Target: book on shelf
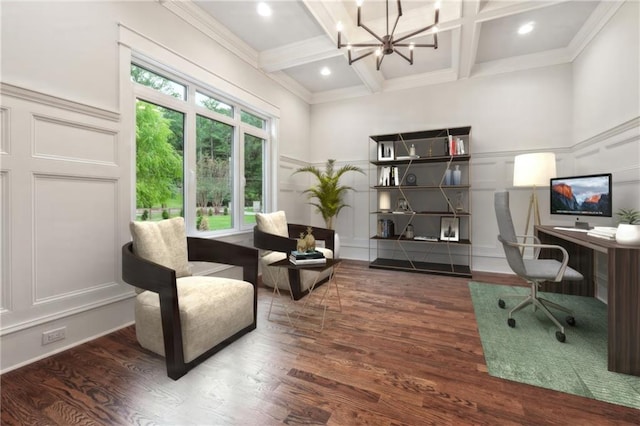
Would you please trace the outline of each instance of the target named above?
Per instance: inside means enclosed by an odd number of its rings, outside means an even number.
[[[311,250],[313,251],[307,251],[303,252],[299,251],[292,251],[289,257],[297,260],[318,259],[323,259],[325,255],[321,252],[316,250]]]
[[[289,261],[289,262],[297,266],[304,265],[308,266],[315,265],[319,265],[326,264],[327,260],[325,257],[320,258],[298,259],[297,259],[291,255],[290,254]]]

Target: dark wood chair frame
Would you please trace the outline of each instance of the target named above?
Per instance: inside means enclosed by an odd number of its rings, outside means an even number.
[[[174,270],[144,259],[134,254],[131,241],[122,247],[122,277],[125,282],[136,287],[158,293],[160,301],[161,314],[167,373],[170,378],[177,380],[198,364],[240,337],[256,328],[257,322],[257,297],[258,253],[256,249],[217,240],[192,237],[187,237],[189,261],[203,261],[238,266],[243,268],[243,280],[252,284],[254,292],[254,312],[253,323],[223,341],[188,363],[184,362],[182,329],[178,305],[178,297],[176,283],[176,274]]]
[[[288,253],[297,249],[297,240],[301,232],[306,232],[308,225],[294,224],[288,224],[288,230],[289,238],[284,237],[260,231],[255,225],[254,230],[254,247],[264,250]],[[335,251],[335,231],[327,228],[312,227],[312,232],[316,240],[325,240],[325,248]],[[298,300],[308,293],[308,290],[304,291],[301,290],[301,284],[300,271],[290,269],[288,272],[293,300]],[[316,285],[317,286],[327,281],[326,279]]]

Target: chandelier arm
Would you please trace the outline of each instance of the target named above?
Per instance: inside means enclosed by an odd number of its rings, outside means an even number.
[[[376,59],[376,67],[379,72],[380,68],[380,67],[385,56],[384,54],[379,56]]]
[[[394,43],[394,47],[412,47],[410,46],[417,47],[430,47],[432,48],[437,47],[437,43],[428,43],[430,44],[424,43],[417,44],[399,43]]]
[[[394,34],[400,18],[403,15],[402,10],[401,0],[397,0],[397,5],[398,15],[396,19],[394,24],[393,29],[390,34],[392,36]],[[388,9],[387,11],[387,22],[388,20]],[[388,8],[388,0],[387,1],[387,10]]]
[[[382,43],[384,42],[382,38],[376,34],[364,24],[360,23],[359,22],[359,26],[364,29],[371,35]]]
[[[350,49],[348,52],[349,65],[366,57],[369,56],[375,52],[373,51],[371,51],[353,59],[352,60],[351,51]]]
[[[415,31],[404,36],[394,40],[394,44],[396,44],[405,40],[409,38],[417,35],[421,33],[429,30],[437,25],[437,22],[433,24],[416,31]]]
[[[410,58],[405,55],[399,50],[395,50],[394,53],[396,53],[403,58],[412,65],[413,65],[413,56],[411,53],[411,58]]]
[[[378,43],[361,43],[357,44],[351,44],[351,47],[380,47],[380,44]],[[347,45],[342,45],[345,46]]]

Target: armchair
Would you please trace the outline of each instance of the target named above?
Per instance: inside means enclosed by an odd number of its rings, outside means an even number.
[[[566,318],[566,323],[572,326],[576,324],[572,311],[562,306],[547,300],[539,296],[538,289],[541,283],[546,281],[559,282],[563,280],[578,281],[583,280],[583,276],[578,272],[568,266],[569,257],[567,252],[563,247],[555,245],[540,244],[536,236],[526,236],[526,238],[533,238],[538,243],[528,244],[518,242],[509,208],[509,193],[504,191],[494,193],[494,207],[499,230],[498,240],[502,243],[508,264],[515,274],[524,279],[530,286],[530,294],[516,306],[509,311],[507,324],[511,327],[515,327],[516,323],[513,317],[514,313],[531,304],[535,309],[539,309],[557,326],[556,337],[558,341],[564,342],[566,338],[563,327],[548,308],[554,308],[570,314]],[[562,261],[551,259],[537,259],[541,247],[560,251],[562,255]],[[524,259],[521,249],[528,247],[534,248],[534,259]],[[498,303],[500,308],[505,308],[505,300],[499,299]]]
[[[260,258],[260,263],[262,270],[262,282],[267,286],[272,288],[277,285],[279,289],[290,291],[293,299],[298,300],[304,296],[317,278],[317,285],[326,281],[332,271],[331,267],[322,272],[320,277],[317,277],[318,272],[303,270],[290,270],[286,271],[281,268],[267,266],[272,263],[286,258],[290,252],[296,250],[298,236],[307,229],[307,225],[287,223],[286,216],[284,211],[264,214],[260,213],[256,215],[256,225],[254,229],[254,247],[261,249]],[[322,251],[327,258],[333,258],[335,231],[330,229],[313,227],[313,234],[316,240],[325,240],[325,248],[317,248],[317,250]]]
[[[135,304],[136,336],[141,346],[166,358],[167,373],[170,378],[177,380],[202,361],[240,337],[256,328],[257,320],[257,279],[258,265],[257,250],[221,241],[200,238],[186,237],[183,217],[155,222],[133,222],[130,227],[134,240],[122,246],[122,276],[124,281],[138,288]],[[204,276],[190,276],[188,261],[205,261],[240,266],[243,270],[243,280]]]

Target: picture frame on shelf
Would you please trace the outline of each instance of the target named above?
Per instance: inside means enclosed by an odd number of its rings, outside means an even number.
[[[378,161],[390,161],[395,159],[395,155],[394,144],[393,142],[380,142],[378,145]]]
[[[450,241],[455,242],[459,241],[459,217],[454,217],[445,216],[441,217],[440,232],[440,241]]]

